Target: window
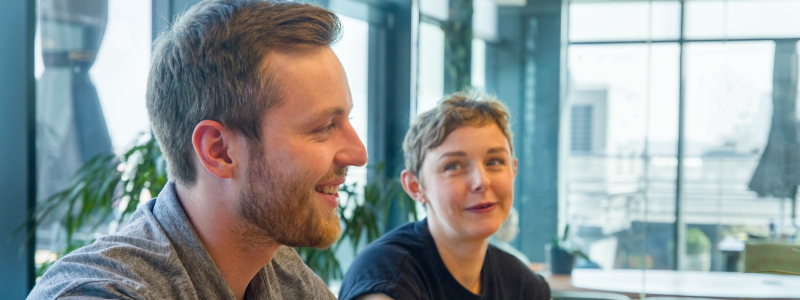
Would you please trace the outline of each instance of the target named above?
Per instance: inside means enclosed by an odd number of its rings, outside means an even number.
[[[800,35],[797,13],[800,9],[800,0],[684,1],[573,1],[569,10],[568,86],[569,122],[567,163],[565,203],[568,209],[568,223],[574,227],[573,244],[582,247],[602,268],[673,269],[704,271],[742,271],[741,267],[727,261],[731,256],[723,252],[730,242],[741,244],[748,239],[762,239],[779,242],[795,234],[791,199],[795,198],[797,183],[780,174],[797,174],[791,165],[800,154],[797,144],[797,45]]]
[[[102,153],[123,153],[150,130],[145,105],[145,91],[150,59],[151,37],[151,5],[149,1],[110,0],[103,6],[88,5],[82,2],[65,2],[58,6],[53,2],[40,2],[38,14],[39,18],[35,42],[37,89],[37,155],[38,173],[37,186],[39,201],[66,187],[73,173],[90,158]],[[36,230],[36,264],[56,259],[54,252],[63,248],[65,239],[59,220],[46,220]],[[87,233],[76,236],[77,240],[90,240],[94,238]]]
[[[338,14],[341,22],[343,34],[340,41],[332,47],[344,67],[352,95],[353,107],[350,116],[350,121],[365,147],[367,146],[368,130],[368,66],[369,24],[365,21]],[[346,185],[356,183],[362,187],[367,183],[367,166],[363,167],[349,167]],[[347,197],[345,194],[340,197]]]
[[[676,177],[674,165],[677,147],[678,113],[679,46],[675,43],[647,44],[570,45],[568,58],[570,121],[570,150],[568,154],[568,169],[565,195],[569,218],[568,222],[576,231],[573,242],[584,247],[591,259],[604,268],[671,268],[670,253],[667,248],[668,242],[673,236],[675,195],[674,184]],[[645,236],[651,245],[645,249]]]
[[[478,38],[474,38],[472,42],[471,82],[471,86],[476,89],[481,91],[485,90],[486,80],[486,42],[483,40]]]
[[[626,41],[637,40],[642,41],[649,38],[655,40],[675,40],[679,38],[680,32],[680,5],[678,1],[661,1],[649,3],[644,1],[638,2],[613,2],[609,1],[596,3],[572,3],[569,7],[569,40],[574,42],[583,41]]]
[[[445,38],[443,30],[439,26],[426,22],[420,22],[419,26],[418,63],[418,79],[416,113],[417,114],[427,111],[435,107],[437,103],[444,95],[444,66]]]
[[[755,38],[795,38],[800,36],[800,18],[797,17],[797,13],[800,9],[800,2],[792,0],[730,1],[717,0],[709,1],[694,1],[686,1],[686,38],[691,39]]]
[[[593,109],[592,105],[573,105],[571,108],[571,150],[574,152],[590,152],[592,149],[592,119]]]

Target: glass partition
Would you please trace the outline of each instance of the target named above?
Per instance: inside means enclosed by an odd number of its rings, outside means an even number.
[[[655,40],[677,40],[680,36],[680,5],[678,1],[659,1],[650,3],[646,1],[607,1],[603,2],[573,3],[569,5],[569,40],[573,42],[598,41],[642,41],[649,38]]]
[[[151,50],[151,1],[106,0],[86,2],[42,0],[38,4],[37,35],[35,39],[37,89],[36,110],[37,138],[37,194],[40,201],[65,188],[74,172],[87,161],[98,154],[125,153],[139,138],[148,138],[149,124],[145,107],[145,91]],[[46,220],[36,229],[36,266],[56,260],[56,253],[65,247],[64,229],[56,219]],[[78,232],[73,239],[89,241],[96,238],[93,232]],[[108,230],[100,229],[97,234],[104,234]]]
[[[573,231],[572,246],[584,249],[592,260],[604,269],[624,268],[644,268],[671,269],[673,263],[668,244],[674,238],[675,166],[677,162],[678,70],[679,48],[674,42],[665,44],[575,45],[569,47],[569,93],[570,143],[566,195],[569,223]]]
[[[578,268],[643,269],[626,273],[629,283],[614,284],[618,291],[656,293],[660,291],[676,292],[664,287],[675,274],[699,283],[687,290],[705,290],[709,296],[773,295],[780,298],[793,295],[789,289],[763,284],[764,280],[790,280],[777,277],[738,277],[736,286],[748,286],[747,292],[700,282],[734,282],[722,272],[771,273],[800,273],[800,257],[791,255],[797,248],[797,186],[800,182],[800,139],[797,107],[800,27],[800,0],[581,1],[571,0],[569,7],[567,78],[568,92],[563,115],[567,120],[562,136],[570,145],[560,153],[566,155],[565,192],[561,197],[567,211],[571,246],[587,253],[592,263],[579,262]]]
[[[445,38],[444,31],[437,25],[426,22],[420,22],[419,27],[418,58],[417,95],[416,114],[427,111],[435,107],[437,102],[444,96],[444,68]]]
[[[367,21],[349,17],[340,14],[339,16],[342,26],[342,38],[332,48],[338,57],[345,70],[350,88],[353,104],[353,108],[350,114],[350,121],[365,147],[367,146],[368,130],[368,91],[369,25]],[[367,181],[367,167],[349,167],[346,185],[356,183],[363,187]],[[348,196],[342,195],[343,199]]]

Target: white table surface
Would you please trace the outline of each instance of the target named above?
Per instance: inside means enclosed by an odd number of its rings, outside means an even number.
[[[662,270],[612,270],[590,269],[574,269],[571,276],[572,285],[580,288],[631,293],[640,293],[643,289],[647,294],[681,296],[710,297],[743,298],[800,298],[800,276],[746,273],[682,271]]]

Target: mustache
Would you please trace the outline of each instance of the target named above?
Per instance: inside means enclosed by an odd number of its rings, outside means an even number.
[[[342,178],[346,177],[348,171],[348,167],[339,168],[337,167],[333,167],[319,182],[319,183],[323,183]]]

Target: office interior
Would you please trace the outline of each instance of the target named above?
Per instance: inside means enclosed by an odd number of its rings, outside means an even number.
[[[363,187],[379,176],[394,178],[403,168],[402,141],[411,119],[434,106],[443,96],[466,88],[494,95],[510,109],[518,167],[514,207],[519,213],[519,234],[510,244],[529,258],[535,271],[550,275],[554,243],[589,257],[575,259],[570,289],[603,291],[603,285],[635,297],[662,293],[657,281],[677,274],[702,281],[715,276],[753,274],[769,277],[737,278],[744,287],[756,281],[745,298],[800,298],[788,290],[800,272],[796,195],[800,177],[800,128],[797,109],[800,29],[800,0],[308,0],[339,15],[344,35],[333,47],[346,70],[354,104],[351,119],[370,156],[369,165],[351,170],[347,184]],[[152,42],[175,18],[198,0],[42,0],[4,2],[0,11],[0,202],[0,298],[23,299],[33,286],[42,266],[59,258],[69,239],[85,243],[125,225],[116,218],[132,198],[117,197],[101,225],[77,227],[67,238],[66,208],[34,226],[27,217],[39,205],[75,182],[74,174],[96,155],[122,156],[151,138],[145,105],[145,92]],[[406,207],[392,205],[383,221],[387,230],[409,221]],[[707,287],[708,293],[694,296],[732,298],[729,281]],[[343,246],[335,255],[344,273],[357,248]],[[137,197],[143,200],[157,194],[144,187]],[[584,288],[576,287],[579,274],[584,278]],[[424,218],[424,210],[417,208],[417,218]],[[328,283],[335,289],[336,275]]]

